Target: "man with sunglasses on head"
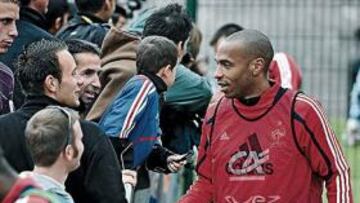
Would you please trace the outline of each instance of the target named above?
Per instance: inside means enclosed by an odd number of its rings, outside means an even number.
[[[84,150],[84,146],[82,142],[83,133],[80,126],[78,113],[71,109],[58,106],[48,106],[48,107],[38,112],[28,121],[25,132],[26,142],[34,162],[35,166],[32,172],[24,172],[20,175],[31,176],[43,189],[56,195],[59,200],[64,203],[74,203],[73,199],[70,194],[65,191],[65,182],[69,173],[80,167],[80,159]]]
[[[32,170],[34,165],[33,160],[26,144],[24,134],[26,123],[34,114],[50,105],[56,105],[77,108],[80,104],[79,99],[83,82],[83,78],[78,75],[75,61],[64,42],[56,41],[42,40],[28,45],[17,60],[17,71],[16,76],[20,83],[23,91],[26,95],[26,102],[21,108],[14,112],[0,117],[0,145],[3,147],[5,156],[14,169],[19,172],[26,170]],[[122,183],[122,178],[119,164],[111,144],[99,127],[94,123],[86,121],[79,121],[83,132],[84,153],[80,161],[81,164],[79,168],[70,174],[66,182],[66,189],[72,196],[75,202],[126,202],[124,195],[124,189]]]

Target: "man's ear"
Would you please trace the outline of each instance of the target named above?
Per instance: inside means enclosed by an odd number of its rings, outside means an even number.
[[[164,74],[166,74],[167,78],[171,73],[172,75],[172,72],[171,65],[168,65],[164,67]]]
[[[165,65],[167,66],[162,67],[159,71],[157,75],[162,78],[166,77],[165,78],[169,76],[170,73],[171,75],[171,66],[169,65]]]
[[[66,160],[70,160],[74,157],[74,153],[75,153],[74,149],[72,145],[67,145],[65,148],[65,149],[63,153],[64,157]]]
[[[52,93],[56,92],[59,86],[59,80],[53,76],[51,75],[47,75],[44,82],[44,90],[48,92]]]
[[[104,10],[111,10],[112,8],[112,0],[105,0],[104,5]]]
[[[262,58],[258,58],[254,59],[251,63],[250,70],[251,68],[252,74],[253,76],[257,76],[264,73],[265,64],[265,60]]]
[[[63,23],[63,18],[61,17],[57,17],[55,20],[54,27],[56,30],[57,31],[62,27]]]
[[[184,57],[183,56],[185,53],[185,47],[183,45],[183,41],[180,41],[177,45],[178,58]]]

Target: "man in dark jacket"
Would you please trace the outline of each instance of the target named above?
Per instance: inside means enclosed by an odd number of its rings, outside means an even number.
[[[70,39],[80,39],[88,41],[97,44],[100,48],[102,44],[104,38],[110,27],[107,23],[111,17],[115,9],[116,4],[115,0],[75,0],[76,5],[79,11],[77,15],[69,21],[69,24],[59,31],[56,37],[63,40]]]
[[[19,6],[17,0],[11,0],[13,1],[5,0],[0,0],[0,55],[6,53],[11,46],[15,39],[19,35],[16,27],[16,22],[19,18]],[[4,64],[0,60],[0,114],[6,113],[10,111],[10,102],[12,98],[14,86],[14,81],[13,72]]]
[[[33,0],[20,0],[21,5],[20,8],[20,20],[16,24],[18,31],[18,37],[14,41],[13,45],[8,49],[8,52],[0,56],[0,60],[6,65],[15,73],[16,69],[13,64],[17,56],[20,54],[24,47],[33,42],[43,39],[51,39],[53,38],[50,34],[45,31],[46,20],[44,16],[47,10],[48,0],[41,1]],[[23,104],[25,96],[22,93],[18,83],[16,81],[15,85],[14,98],[14,103],[16,108],[19,108]]]
[[[26,170],[32,170],[33,166],[33,162],[25,142],[24,131],[27,122],[33,114],[49,105],[59,105],[73,108],[79,106],[80,88],[83,82],[81,77],[77,74],[75,61],[67,49],[67,46],[62,42],[43,40],[29,45],[26,49],[19,57],[17,64],[18,71],[16,76],[20,83],[22,88],[27,94],[27,101],[20,109],[15,112],[0,117],[0,145],[3,147],[5,156],[9,162],[18,172]],[[100,129],[95,124],[85,121],[81,121],[81,127],[84,135],[83,140],[85,150],[81,159],[81,164],[80,168],[70,174],[66,183],[67,190],[73,197],[76,202],[125,202],[120,167],[111,144]]]

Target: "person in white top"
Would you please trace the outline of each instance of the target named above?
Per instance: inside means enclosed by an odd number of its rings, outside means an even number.
[[[32,176],[43,189],[49,192],[56,194],[62,202],[70,203],[74,202],[71,196],[65,190],[65,182],[69,173],[80,166],[80,161],[84,148],[82,141],[83,134],[80,126],[78,113],[68,108],[57,106],[48,106],[48,107],[38,112],[28,121],[25,132],[26,141],[32,156],[35,166],[32,172],[26,172],[21,174]]]

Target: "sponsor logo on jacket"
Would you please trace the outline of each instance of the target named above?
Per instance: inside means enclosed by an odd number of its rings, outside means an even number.
[[[270,157],[269,152],[271,150],[267,149],[263,150],[259,142],[257,135],[255,134],[250,135],[245,143],[239,146],[239,150],[234,153],[230,158],[226,166],[226,170],[229,175],[230,173],[230,181],[246,181],[265,180],[266,175],[270,175],[273,174],[273,164],[269,161]]]

